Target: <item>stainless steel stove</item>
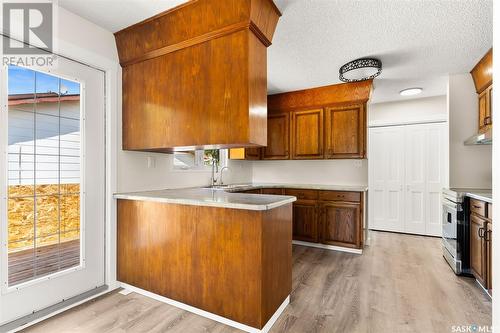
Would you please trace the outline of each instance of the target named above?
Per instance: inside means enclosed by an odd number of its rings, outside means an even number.
[[[469,249],[470,233],[469,229],[470,227],[468,219],[469,211],[468,213],[469,200],[467,193],[485,192],[489,190],[477,189],[466,189],[453,188],[449,189],[443,189],[442,200],[442,233],[443,255],[450,266],[457,275],[470,274],[470,268],[469,264],[470,260]]]

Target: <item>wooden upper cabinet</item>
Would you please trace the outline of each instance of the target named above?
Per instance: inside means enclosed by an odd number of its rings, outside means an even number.
[[[289,113],[279,113],[277,114],[270,114],[268,117],[267,144],[267,147],[262,149],[262,159],[277,159],[281,160],[285,159],[289,159],[290,155],[289,150],[289,145],[290,137],[289,133],[290,123],[290,117]]]
[[[268,96],[268,107],[270,111],[270,117],[268,121],[268,147],[263,155],[263,159],[296,159],[365,158],[366,142],[366,104],[370,98],[372,87],[372,80],[358,82],[339,84],[316,88],[277,94]],[[282,119],[272,119],[272,114],[281,115],[290,113],[290,126],[289,133],[290,157],[284,154],[286,146],[284,142],[285,134],[281,125],[286,121]]]
[[[248,160],[259,160],[261,157],[261,149],[259,148],[245,148],[245,159]]]
[[[292,131],[292,159],[323,159],[323,128],[324,124],[323,117],[323,109],[312,109],[314,110],[294,111],[291,113],[292,121],[291,119]]]
[[[486,54],[476,65],[472,70],[471,73],[478,96],[478,124],[479,132],[484,132],[491,128],[492,124],[492,88],[493,78],[492,74],[493,68],[493,61],[492,48]]]
[[[128,150],[163,152],[167,153],[177,150],[212,148],[265,146],[267,141],[267,109],[267,48],[271,42],[280,14],[272,0],[199,0],[191,1],[120,31],[115,36],[122,71],[123,109],[123,149]]]
[[[365,111],[363,103],[358,105],[326,108],[325,133],[325,158],[364,158],[365,154],[366,130]]]

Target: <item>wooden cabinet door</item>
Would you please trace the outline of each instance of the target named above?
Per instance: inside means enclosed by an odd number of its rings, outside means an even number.
[[[492,85],[486,89],[487,93],[486,104],[485,117],[484,122],[485,126],[490,127],[492,124],[492,106],[493,96],[492,89]]]
[[[479,131],[481,132],[485,130],[486,129],[487,121],[488,121],[486,117],[488,112],[487,110],[489,107],[489,93],[487,88],[486,90],[482,92],[479,96],[478,102],[479,104],[479,117],[478,121]]]
[[[268,116],[267,127],[267,147],[263,148],[263,152],[262,159],[278,159],[280,160],[289,159],[290,156],[289,151],[289,143],[290,139],[289,130],[289,124],[290,114],[288,113],[271,114]]]
[[[302,241],[313,242],[318,243],[318,222],[317,205],[316,201],[310,200],[299,200],[293,203],[293,239]]]
[[[492,245],[491,247],[492,241],[492,225],[490,221],[486,221],[486,229],[485,233],[486,241],[486,273],[487,277],[486,279],[487,281],[486,286],[491,296],[492,292]]]
[[[329,108],[326,109],[325,124],[325,158],[365,158],[366,143],[365,112],[364,106],[361,104],[352,106]]]
[[[292,131],[291,139],[292,151],[292,159],[322,159],[324,155],[323,154],[323,109],[313,109],[315,110],[293,111],[291,115]]]
[[[328,202],[322,204],[321,209],[322,219],[321,228],[321,242],[325,244],[355,248],[361,248],[360,204],[341,202]]]
[[[483,219],[471,213],[470,218],[470,263],[471,269],[473,274],[480,283],[485,287],[486,275],[486,260],[485,255],[486,251],[485,242],[483,237],[484,229],[486,226],[486,221]]]
[[[261,148],[245,148],[245,159],[248,160],[259,160],[261,157]]]
[[[259,160],[261,156],[261,148],[232,148],[230,149],[229,150],[229,159],[236,160]]]

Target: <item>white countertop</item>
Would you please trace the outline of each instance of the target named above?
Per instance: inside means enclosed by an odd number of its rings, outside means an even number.
[[[230,192],[247,190],[263,188],[279,188],[302,189],[323,190],[340,191],[365,192],[368,190],[368,186],[337,185],[313,184],[303,184],[281,183],[252,183],[250,184],[235,184],[226,190]]]
[[[466,194],[465,195],[471,198],[483,201],[490,203],[493,203],[492,192],[485,192],[473,191],[469,191],[471,192],[466,192]]]
[[[269,210],[296,201],[296,197],[290,196],[268,195],[237,193],[230,193],[220,189],[194,188],[187,188],[185,189],[174,189],[136,192],[122,193],[118,193],[114,195],[114,199],[120,199],[146,201],[150,201],[166,203],[189,205],[218,207],[249,210]]]

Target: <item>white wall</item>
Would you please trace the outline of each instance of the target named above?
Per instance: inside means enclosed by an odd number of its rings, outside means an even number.
[[[354,185],[368,186],[367,160],[288,160],[284,161],[253,161],[253,182],[278,183],[311,184]]]
[[[476,146],[465,146],[464,141],[471,136],[477,133],[478,129],[478,99],[471,75],[467,72],[466,74],[450,75],[448,83],[448,103],[449,123],[450,145],[450,187],[467,188],[482,188],[489,189],[492,185],[492,145]]]
[[[439,96],[414,99],[408,99],[392,102],[369,104],[368,121],[369,126],[389,124],[401,124],[441,120],[446,120],[447,116],[447,100],[445,95]]]

